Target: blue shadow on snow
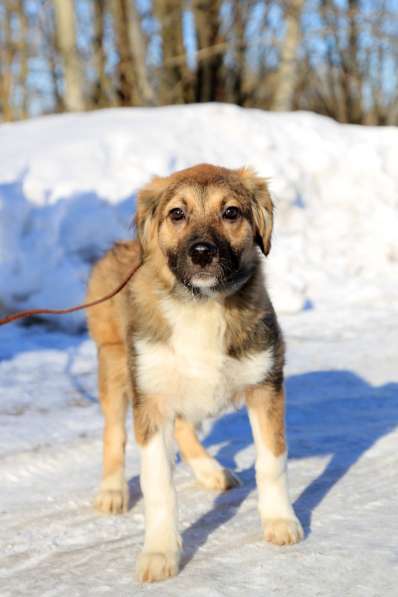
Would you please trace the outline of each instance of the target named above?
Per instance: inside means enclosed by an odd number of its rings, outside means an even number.
[[[350,469],[372,445],[385,435],[393,431],[398,422],[398,383],[389,383],[375,388],[353,372],[336,370],[332,371],[318,371],[292,376],[287,379],[287,429],[289,445],[289,459],[304,458],[331,455],[331,459],[320,475],[311,481],[295,501],[294,507],[307,537],[311,532],[311,521],[313,513],[332,488],[347,474]],[[238,473],[243,485],[216,497],[212,510],[203,515],[183,533],[184,547],[184,564],[185,566],[213,532],[233,518],[246,498],[255,488],[254,464]],[[252,436],[245,408],[236,412],[229,413],[217,420],[204,441],[206,447],[223,444],[215,456],[225,467],[236,468],[236,455],[252,443]]]

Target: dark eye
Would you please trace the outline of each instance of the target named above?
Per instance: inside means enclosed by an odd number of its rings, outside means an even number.
[[[229,206],[223,213],[223,218],[227,220],[233,221],[236,220],[240,217],[241,213],[240,209],[239,208],[234,206]]]
[[[183,210],[180,208],[174,208],[170,210],[169,214],[170,218],[174,221],[179,221],[184,219],[185,218],[185,214]]]

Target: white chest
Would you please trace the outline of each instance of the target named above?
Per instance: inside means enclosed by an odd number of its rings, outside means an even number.
[[[169,322],[172,333],[167,343],[156,343],[140,340],[136,341],[137,363],[136,377],[139,389],[142,393],[161,399],[172,412],[181,414],[194,421],[216,414],[230,403],[231,399],[248,385],[260,382],[271,367],[272,359],[269,350],[239,360],[228,356],[224,348],[225,325],[222,306],[215,302],[197,303],[182,306],[170,300],[164,303],[164,313]]]

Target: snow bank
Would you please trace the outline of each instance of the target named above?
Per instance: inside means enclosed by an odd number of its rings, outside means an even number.
[[[154,174],[162,175],[204,161],[232,167],[250,165],[269,179],[276,206],[276,223],[273,248],[267,265],[272,295],[279,311],[294,312],[304,308],[356,303],[373,305],[394,301],[398,296],[398,129],[349,126],[309,113],[277,114],[216,104],[165,108],[109,110],[86,114],[53,116],[0,127],[0,305],[2,311],[39,307],[65,307],[82,300],[90,264],[118,238],[130,238],[135,192]],[[76,314],[51,321],[70,330],[80,329],[85,315]]]

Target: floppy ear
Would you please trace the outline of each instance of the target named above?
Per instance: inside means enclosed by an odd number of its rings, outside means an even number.
[[[156,229],[155,217],[157,209],[159,205],[161,196],[168,185],[168,178],[155,177],[144,187],[138,192],[136,211],[134,223],[136,228],[137,238],[145,251],[150,241],[154,236]]]
[[[238,171],[242,182],[251,194],[252,202],[252,212],[255,228],[255,241],[258,245],[265,256],[269,253],[271,246],[271,238],[273,226],[273,203],[267,186],[266,179],[260,177],[252,170],[248,168],[244,168]]]

